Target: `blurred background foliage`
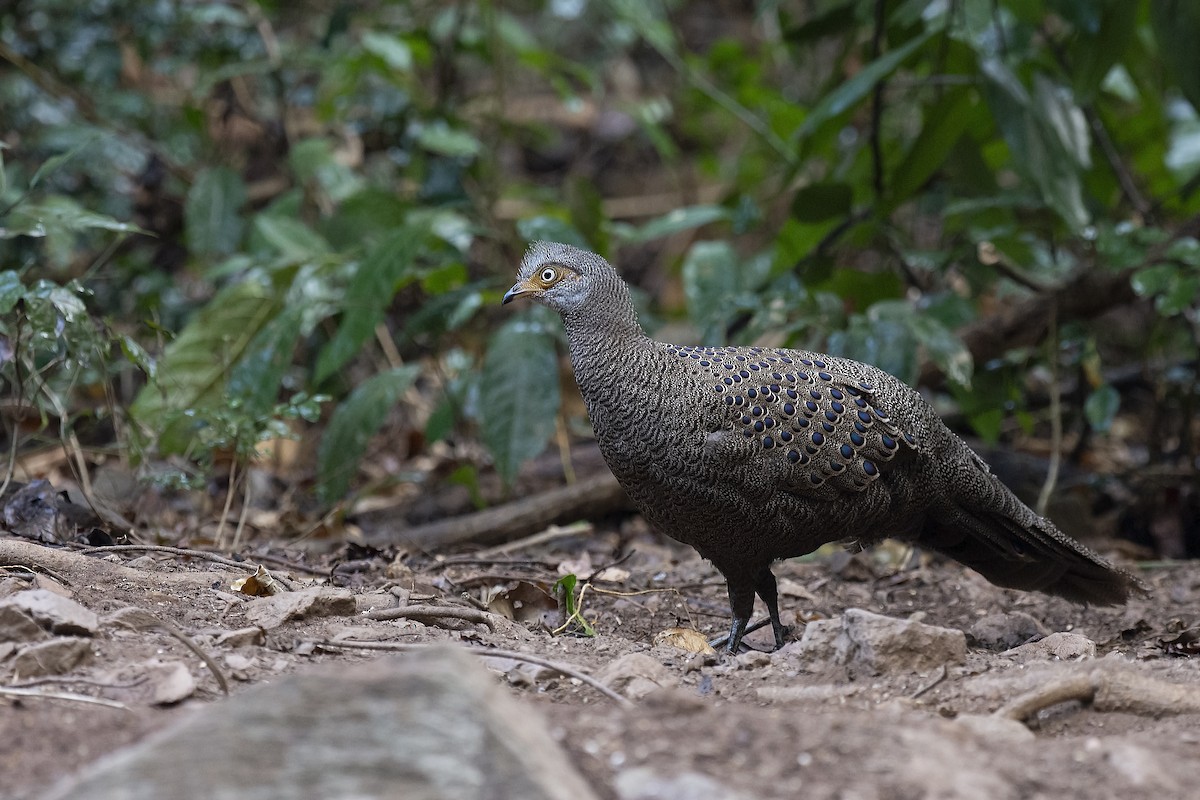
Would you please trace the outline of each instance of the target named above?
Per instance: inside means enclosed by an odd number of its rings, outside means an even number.
[[[574,242],[609,256],[640,289],[647,325],[687,342],[756,342],[828,350],[872,362],[929,391],[957,428],[990,443],[1052,438],[1049,449],[1102,471],[1153,471],[1148,498],[1170,496],[1182,519],[1174,556],[1195,536],[1198,295],[1200,291],[1200,4],[1184,0],[537,0],[444,2],[11,0],[0,7],[0,363],[7,470],[47,441],[77,441],[86,458],[117,456],[157,481],[197,486],[222,469],[230,483],[264,445],[301,437],[291,477],[322,509],[390,482],[432,484],[430,456],[480,504],[479,475],[494,473],[511,486],[523,465],[579,426],[580,411],[552,376],[564,366],[557,322],[541,309],[497,309],[528,239]]]

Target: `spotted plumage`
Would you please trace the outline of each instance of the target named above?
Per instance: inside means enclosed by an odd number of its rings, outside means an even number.
[[[645,517],[662,532],[693,547],[719,569],[727,580],[733,618],[728,649],[736,652],[757,595],[767,604],[778,646],[784,640],[771,562],[808,553],[827,542],[856,540],[865,544],[890,536],[910,540],[952,556],[1001,586],[1045,591],[1080,602],[1120,603],[1141,585],[1022,504],[916,392],[880,369],[851,360],[812,352],[760,347],[693,347],[653,341],[641,330],[627,286],[604,258],[566,245],[540,242],[531,245],[504,303],[525,295],[557,311],[563,319],[575,374],[605,461]]]

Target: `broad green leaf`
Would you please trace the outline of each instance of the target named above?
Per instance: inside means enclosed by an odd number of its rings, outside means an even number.
[[[185,206],[186,240],[190,253],[199,257],[227,256],[237,250],[241,241],[244,224],[240,211],[246,200],[246,190],[241,178],[237,173],[227,167],[216,167],[201,171],[187,194]]]
[[[682,268],[683,285],[690,318],[701,327],[703,342],[715,342],[723,340],[724,318],[729,302],[742,287],[738,269],[737,256],[729,242],[723,241],[702,241],[694,244],[687,253]]]
[[[1077,27],[1069,52],[1070,74],[1076,97],[1082,102],[1092,102],[1109,72],[1124,56],[1137,30],[1138,3],[1125,0],[1111,1],[1091,4],[1099,16],[1092,31]]]
[[[318,257],[330,253],[329,243],[319,234],[303,223],[296,219],[265,214],[259,214],[254,221],[255,230],[273,247],[285,257],[294,261],[301,261]]]
[[[853,200],[853,189],[849,184],[838,182],[815,182],[800,188],[794,195],[791,206],[792,217],[803,223],[818,223],[833,219],[845,218],[851,213]]]
[[[93,135],[88,137],[67,152],[49,158],[39,166],[31,178],[28,187],[31,190],[37,186],[43,178],[53,173],[75,157],[98,139],[99,135]]]
[[[392,369],[372,377],[354,389],[351,393],[334,411],[318,448],[318,479],[317,494],[321,502],[327,505],[336,502],[344,496],[372,437],[377,433],[390,411],[419,374],[419,367],[409,365]]]
[[[409,72],[413,66],[413,60],[411,48],[401,39],[395,36],[374,31],[367,31],[362,36],[362,45],[365,50],[381,58],[389,68],[398,72]]]
[[[296,344],[299,338],[306,308],[300,304],[290,304],[279,312],[273,319],[262,328],[247,347],[244,354],[233,367],[229,376],[227,394],[231,397],[240,399],[250,414],[257,415],[265,413],[276,401],[285,373],[291,365]]]
[[[432,152],[451,157],[471,158],[477,155],[482,147],[481,142],[465,129],[452,128],[443,120],[437,120],[431,123],[421,126],[416,136],[417,142],[424,148]]]
[[[889,51],[864,67],[852,77],[824,96],[807,116],[796,133],[797,138],[807,137],[826,122],[848,110],[866,97],[877,83],[891,74],[914,52],[926,42],[935,33],[931,28],[897,48]]]
[[[970,387],[973,368],[973,360],[970,352],[959,337],[929,315],[914,313],[911,319],[912,328],[918,342],[923,345],[931,359],[946,375],[952,381],[966,387]]]
[[[1200,33],[1200,4],[1192,0],[1150,0],[1150,21],[1158,46],[1157,53],[1167,73],[1196,111],[1200,113],[1200,51],[1197,47],[1197,38]]]
[[[315,370],[314,382],[319,385],[352,358],[372,335],[398,289],[415,279],[414,260],[423,237],[421,232],[410,227],[404,227],[394,232],[378,244],[359,266],[346,291],[344,303],[345,312],[335,336],[320,352]]]
[[[192,434],[184,417],[188,409],[211,408],[223,401],[226,380],[230,367],[237,362],[256,335],[279,311],[280,300],[271,287],[256,281],[246,281],[225,287],[191,319],[175,339],[167,345],[159,359],[157,380],[143,388],[130,408],[131,419],[147,430],[159,434],[159,451],[163,454],[184,452],[191,443]]]
[[[1120,406],[1120,394],[1112,385],[1106,383],[1093,390],[1086,399],[1084,407],[1085,416],[1089,424],[1097,431],[1103,433],[1109,430]]]
[[[0,271],[0,314],[8,314],[25,295],[26,291],[18,272],[11,270]]]
[[[560,406],[560,398],[555,335],[545,321],[549,314],[527,313],[515,317],[501,327],[491,339],[485,356],[479,390],[481,435],[492,456],[498,473],[506,485],[511,485],[521,465],[541,452],[555,429],[555,422]]]
[[[985,95],[1012,154],[1013,164],[1040,192],[1044,205],[1056,212],[1076,231],[1082,230],[1092,218],[1083,201],[1080,168],[1090,164],[1089,135],[1081,111],[1067,95],[1065,88],[1056,86],[1043,76],[1037,75],[1035,90],[1031,96],[1007,65],[996,58],[981,61],[981,70],[988,79]]]
[[[143,372],[151,382],[157,379],[157,363],[133,337],[125,334],[121,334],[116,337],[122,352],[127,360]]]
[[[976,92],[963,88],[959,88],[950,91],[934,106],[927,111],[924,126],[903,159],[896,167],[887,186],[888,195],[885,210],[889,212],[912,197],[947,160],[954,145],[969,125],[975,105]]]
[[[712,205],[696,205],[678,209],[655,219],[621,236],[624,242],[634,244],[647,242],[687,230],[694,229],[713,222],[730,219],[730,212],[723,207]]]
[[[21,235],[39,238],[69,232],[77,232],[94,229],[125,233],[142,232],[135,224],[121,222],[107,215],[85,209],[71,198],[60,195],[51,195],[41,202],[21,204],[7,216],[5,229],[0,232],[0,238],[10,238]]]

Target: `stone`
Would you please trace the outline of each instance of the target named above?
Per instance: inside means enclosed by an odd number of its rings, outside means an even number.
[[[65,675],[92,658],[92,646],[90,640],[78,637],[58,637],[47,641],[32,644],[18,651],[11,662],[11,669],[22,678],[52,675]]]
[[[100,624],[97,615],[75,601],[45,589],[32,589],[20,592],[0,600],[0,608],[9,607],[19,609],[36,621],[39,626],[54,634],[70,636],[94,636]]]
[[[1039,640],[1005,651],[1004,655],[1011,656],[1022,662],[1042,660],[1077,661],[1095,658],[1096,652],[1096,643],[1082,635],[1066,632],[1055,632]]]
[[[879,673],[907,671],[920,672],[963,661],[966,655],[966,637],[962,631],[930,625],[919,622],[892,618],[859,609],[847,609],[841,618],[809,623],[799,644],[793,652],[810,662],[831,662],[837,665],[863,666]]]
[[[30,642],[42,640],[49,636],[46,630],[39,625],[32,615],[18,606],[0,603],[0,642]]]
[[[1019,646],[1039,636],[1046,636],[1050,631],[1036,619],[1024,612],[1013,611],[1001,613],[992,613],[980,618],[973,624],[968,632],[969,636],[977,645],[990,649],[1007,649]]]
[[[695,800],[700,797],[709,800],[751,800],[751,796],[725,786],[710,776],[690,770],[675,774],[663,774],[647,767],[635,767],[621,771],[616,775],[614,786],[619,800]]]
[[[451,647],[437,647],[423,652],[350,666],[343,664],[316,667],[240,693],[238,697],[214,703],[140,743],[104,758],[55,788],[45,799],[152,800],[193,797],[224,800],[252,797],[403,798],[407,800],[487,800],[491,798],[521,798],[525,800],[596,800],[596,795],[566,757],[535,710],[512,699],[471,655]]]
[[[678,683],[677,677],[659,661],[644,653],[629,653],[609,662],[595,677],[610,688],[632,699],[636,700],[661,689],[675,687]]]
[[[293,592],[283,592],[271,596],[254,598],[248,605],[245,613],[247,620],[266,630],[274,629],[287,622],[318,617],[351,616],[356,613],[357,607],[353,593],[345,588],[322,586],[308,588]]]

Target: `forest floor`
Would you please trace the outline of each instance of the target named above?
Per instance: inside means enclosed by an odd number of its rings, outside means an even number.
[[[474,648],[497,648],[554,662],[564,669],[540,667],[513,657],[483,659],[519,703],[537,712],[600,797],[1015,798],[1167,798],[1192,796],[1200,766],[1200,713],[1183,713],[1157,693],[1166,684],[1200,687],[1200,658],[1186,631],[1200,622],[1200,562],[1143,570],[1153,594],[1120,608],[1084,608],[1045,596],[999,589],[954,563],[888,545],[851,556],[839,550],[776,565],[793,642],[775,653],[751,652],[734,657],[690,652],[663,641],[664,630],[691,627],[711,637],[728,626],[724,581],[694,552],[649,532],[636,516],[623,524],[578,531],[499,554],[445,557],[358,551],[359,558],[279,550],[267,568],[296,587],[322,585],[344,601],[308,614],[265,610],[273,598],[251,597],[230,587],[250,570],[169,552],[123,551],[88,555],[0,537],[0,563],[24,565],[0,580],[0,602],[36,587],[66,596],[98,615],[99,622],[79,660],[39,679],[13,673],[15,644],[0,643],[0,797],[31,798],[99,757],[147,736],[199,705],[226,702],[210,668],[167,629],[178,628],[229,677],[231,696],[317,663],[355,663],[385,655],[359,646],[417,645],[449,640]],[[963,655],[902,652],[849,659],[798,644],[805,622],[839,617],[847,608],[964,632],[968,647]],[[1075,681],[1084,675],[1096,691],[1066,703],[1036,702],[1024,725],[993,713],[1026,692]],[[596,635],[550,632],[563,621],[551,588],[561,574],[593,578],[578,608]],[[367,612],[397,605],[451,607],[463,615],[373,620]],[[84,695],[116,702],[120,707],[2,693],[14,685],[26,692]],[[1102,684],[1115,674],[1134,701],[1104,705]],[[1053,632],[1072,632],[1072,652],[1036,647]],[[621,704],[570,672],[591,676],[634,702]],[[181,688],[169,662],[183,662],[195,683]],[[751,647],[769,650],[769,628],[748,636]],[[130,606],[149,612],[151,623],[131,624]]]

